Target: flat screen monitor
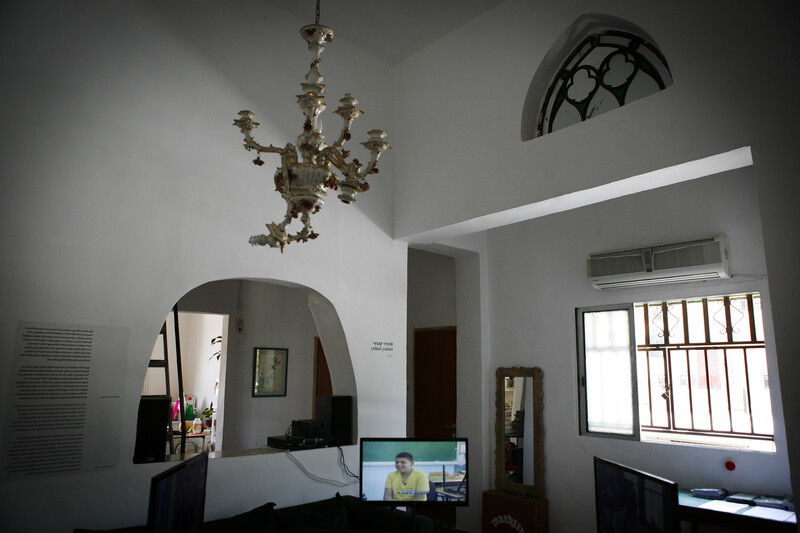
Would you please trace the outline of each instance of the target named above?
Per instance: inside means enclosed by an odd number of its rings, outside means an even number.
[[[208,454],[203,453],[190,458],[152,477],[149,503],[147,529],[148,533],[195,533],[201,531],[204,517]]]
[[[680,525],[677,483],[661,478],[657,476],[598,457],[594,457],[595,492],[597,529],[598,533],[680,533]]]
[[[399,506],[465,506],[469,504],[468,475],[468,440],[464,438],[438,439],[404,438],[362,438],[360,442],[360,492],[362,503]]]

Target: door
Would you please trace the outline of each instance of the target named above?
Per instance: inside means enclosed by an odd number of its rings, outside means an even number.
[[[450,438],[456,436],[456,327],[444,327],[441,328],[414,329],[414,436],[420,438]]]
[[[317,396],[332,396],[332,384],[328,366],[323,348],[319,337],[315,337],[313,384],[312,413],[312,418],[316,418],[316,412]]]
[[[414,329],[414,409],[414,438],[451,438],[457,436],[456,419],[456,327],[451,327]],[[455,507],[437,508],[420,507],[419,513],[429,517],[439,524],[445,524],[451,527],[455,524]]]

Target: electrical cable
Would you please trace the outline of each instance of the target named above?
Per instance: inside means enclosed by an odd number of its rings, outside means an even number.
[[[336,446],[339,451],[339,462],[340,466],[346,475],[353,478],[358,479],[360,482],[360,477],[352,472],[346,464],[344,456],[344,451],[340,446]]]
[[[340,487],[346,487],[355,483],[352,481],[348,482],[344,482],[335,480],[328,479],[317,476],[306,469],[302,464],[291,452],[287,451],[286,454],[301,470],[304,473],[310,478],[315,481],[329,484]]]

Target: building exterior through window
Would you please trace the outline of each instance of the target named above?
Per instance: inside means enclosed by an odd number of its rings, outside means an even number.
[[[774,451],[774,431],[760,294],[748,294],[642,303],[614,308],[578,309],[582,419],[582,433],[676,443],[732,446],[763,451]]]

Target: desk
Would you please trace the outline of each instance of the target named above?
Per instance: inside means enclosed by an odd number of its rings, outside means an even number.
[[[698,523],[744,531],[772,532],[781,533],[796,533],[797,529],[796,522],[796,516],[793,512],[790,517],[783,521],[766,518],[751,516],[747,513],[755,508],[755,506],[747,506],[733,512],[699,507],[704,504],[708,504],[711,500],[694,497],[689,490],[680,490],[678,495],[679,503],[680,518],[691,523],[691,533],[696,533]]]
[[[194,448],[194,453],[200,453],[206,450],[206,438],[211,436],[204,433],[186,433],[186,446],[187,450],[180,450],[181,438],[181,434],[178,433],[173,435],[173,445],[176,453],[179,454],[184,453]]]
[[[448,485],[458,484],[463,480],[465,476],[465,472],[460,472],[452,474],[445,473],[441,472],[429,472],[429,477],[431,481],[437,484],[441,484],[444,483]]]
[[[458,500],[465,500],[467,496],[465,482],[466,472],[459,472],[451,474],[446,473],[443,468],[442,472],[429,472],[429,478],[434,486],[437,493],[437,497],[447,501]]]

